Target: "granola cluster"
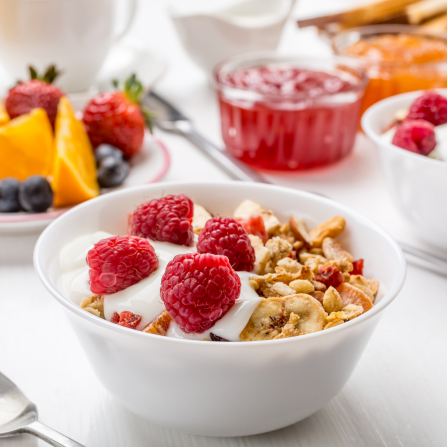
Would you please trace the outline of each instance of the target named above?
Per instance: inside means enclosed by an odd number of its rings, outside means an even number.
[[[379,284],[377,280],[365,278],[359,270],[363,265],[363,260],[354,261],[352,254],[345,250],[342,245],[336,238],[344,231],[346,223],[343,217],[335,216],[308,232],[303,220],[295,216],[291,216],[288,223],[281,224],[273,214],[250,201],[245,201],[236,209],[235,217],[242,210],[254,210],[267,218],[269,238],[265,244],[258,236],[249,235],[256,254],[255,275],[250,278],[250,284],[256,291],[264,299],[252,315],[247,325],[240,335],[242,341],[270,340],[298,336],[331,328],[352,320],[372,308],[378,291]]]

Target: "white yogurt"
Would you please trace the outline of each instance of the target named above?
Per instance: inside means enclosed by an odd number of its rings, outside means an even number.
[[[168,263],[178,254],[196,252],[195,246],[187,247],[165,242],[150,241],[159,259],[159,267],[149,277],[126,289],[110,295],[105,295],[104,302],[104,314],[106,319],[110,320],[115,312],[130,311],[141,316],[142,320],[136,329],[141,330],[163,312],[165,308],[160,296],[161,279]],[[241,293],[239,298],[227,314],[209,330],[201,334],[188,334],[182,331],[175,322],[171,322],[167,337],[182,338],[201,340],[210,339],[210,333],[231,341],[240,341],[239,335],[244,328],[254,310],[262,300],[249,284],[249,278],[253,274],[246,272],[237,272],[241,280]],[[78,305],[84,297],[92,295],[89,284],[88,268],[86,261],[88,251],[100,240],[113,235],[103,232],[98,232],[93,234],[79,237],[62,248],[60,256],[60,262],[62,273],[62,287],[68,297]]]
[[[435,126],[435,136],[437,144],[432,152],[427,156],[443,161],[447,161],[447,124],[442,124],[444,125]],[[381,139],[386,142],[392,144],[392,141],[397,128],[395,125],[394,127],[385,132],[381,135]]]

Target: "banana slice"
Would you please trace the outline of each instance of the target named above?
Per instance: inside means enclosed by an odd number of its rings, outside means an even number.
[[[192,224],[194,233],[197,234],[203,229],[207,221],[212,218],[212,215],[202,206],[198,204],[194,203],[194,208]]]
[[[284,313],[284,308],[285,306],[283,298],[270,298],[263,300],[255,310],[246,326],[239,336],[242,341],[249,341],[272,340],[281,333],[283,327],[288,320]]]
[[[305,294],[299,294],[291,296],[285,298],[285,312],[288,317],[292,313],[299,315],[299,319],[296,325],[297,330],[301,333],[311,333],[323,330],[326,323],[326,317],[327,315],[318,301],[309,295]]]

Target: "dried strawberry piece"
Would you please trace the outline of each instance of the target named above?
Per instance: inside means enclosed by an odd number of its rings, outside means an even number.
[[[353,269],[350,273],[352,275],[363,275],[364,262],[363,258],[352,262],[354,268]]]
[[[244,219],[240,218],[236,219],[243,227],[247,233],[260,237],[264,244],[268,241],[268,235],[262,217],[259,215],[251,215],[248,219]]]
[[[113,323],[120,325],[127,328],[134,329],[138,326],[141,321],[141,316],[133,313],[129,311],[124,311],[119,314],[116,311],[113,315],[110,321]]]
[[[345,280],[342,274],[333,264],[328,266],[319,266],[319,274],[315,275],[312,279],[316,281],[320,282],[326,285],[327,288],[331,286],[335,288],[339,286]]]

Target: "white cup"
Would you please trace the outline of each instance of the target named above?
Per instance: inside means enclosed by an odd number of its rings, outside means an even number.
[[[121,32],[115,33],[116,0],[0,0],[0,62],[13,79],[28,79],[28,66],[32,65],[41,73],[50,65],[55,64],[62,73],[56,82],[67,93],[86,91],[91,85],[106,57],[112,43],[124,35],[129,28],[135,13],[137,0],[126,0],[127,19]]]

